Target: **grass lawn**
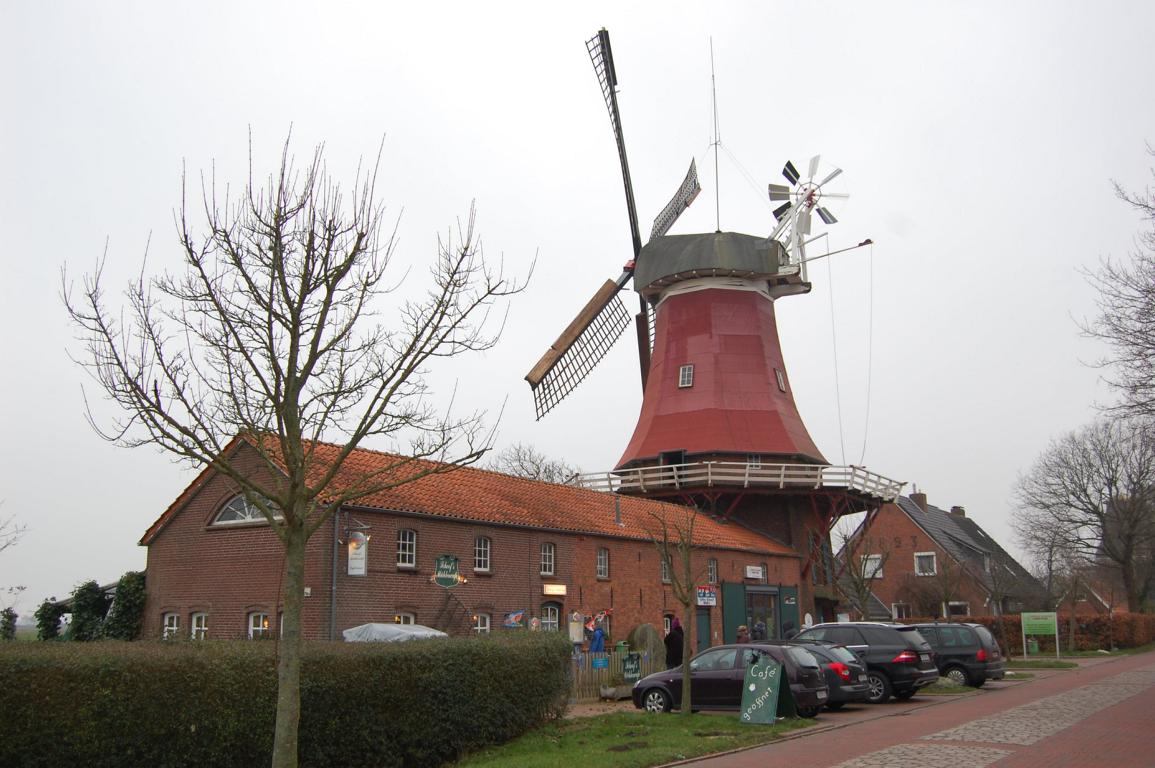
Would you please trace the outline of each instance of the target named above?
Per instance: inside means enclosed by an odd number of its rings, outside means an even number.
[[[514,768],[550,768],[562,764],[570,768],[603,768],[607,765],[624,768],[644,768],[693,757],[770,742],[790,731],[814,724],[814,719],[785,720],[771,726],[742,724],[736,714],[693,714],[687,717],[679,714],[655,714],[643,712],[619,712],[610,714],[559,721],[549,724],[507,744],[482,751],[460,761],[457,765],[470,767],[495,766]]]
[[[1027,660],[1017,659],[1008,659],[1006,665],[1007,669],[1067,669],[1079,667],[1077,663],[1058,660],[1053,659],[1031,659]]]

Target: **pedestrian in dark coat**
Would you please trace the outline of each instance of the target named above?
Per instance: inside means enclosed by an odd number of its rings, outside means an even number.
[[[665,638],[666,658],[666,665],[667,669],[673,668],[682,664],[683,658],[683,651],[684,633],[679,619],[674,617],[671,624],[671,629]]]

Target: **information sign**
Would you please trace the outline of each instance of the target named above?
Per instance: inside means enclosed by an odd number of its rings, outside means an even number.
[[[748,723],[773,724],[776,719],[782,671],[781,665],[768,654],[762,654],[746,669],[740,715],[741,722]]]

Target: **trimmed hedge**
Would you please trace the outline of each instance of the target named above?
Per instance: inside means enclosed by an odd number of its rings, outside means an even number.
[[[6,644],[0,651],[0,765],[41,766],[250,766],[270,761],[276,702],[275,643],[219,642],[48,644]],[[509,740],[563,711],[569,689],[570,646],[560,635],[520,634],[511,636],[390,644],[308,644],[302,664],[302,707],[299,752],[302,767],[439,765],[470,751]]]

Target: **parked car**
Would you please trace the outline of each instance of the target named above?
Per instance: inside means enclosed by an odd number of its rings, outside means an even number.
[[[695,710],[737,710],[741,706],[743,683],[747,668],[763,654],[769,655],[782,665],[799,713],[803,717],[814,717],[828,699],[828,687],[818,659],[804,647],[776,645],[764,643],[748,643],[712,647],[699,652],[688,662],[691,674],[691,707]],[[635,683],[632,693],[634,707],[653,712],[665,712],[681,706],[682,682],[682,665],[643,678]]]
[[[1006,663],[1000,648],[992,633],[984,625],[971,623],[933,623],[914,625],[935,651],[935,661],[940,674],[962,685],[980,687],[989,679],[1002,679],[1005,675]]]
[[[805,629],[796,636],[794,640],[820,640],[844,645],[865,661],[870,689],[869,703],[885,703],[892,695],[899,700],[910,699],[920,688],[937,681],[938,671],[934,661],[934,651],[914,626],[877,622],[844,622],[819,624]]]
[[[789,641],[803,647],[817,657],[823,668],[829,690],[826,708],[832,710],[840,709],[847,703],[867,702],[870,695],[870,687],[867,668],[864,662],[845,646],[818,641]]]

